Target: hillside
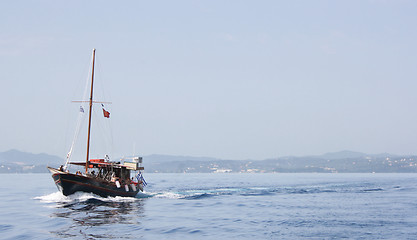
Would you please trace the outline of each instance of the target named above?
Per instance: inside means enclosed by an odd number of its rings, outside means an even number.
[[[347,151],[328,153],[318,156],[293,157],[293,156],[262,160],[227,160],[205,157],[171,156],[169,155],[151,155],[143,157],[146,172],[165,173],[220,173],[224,172],[245,173],[268,173],[273,172],[277,173],[292,172],[327,172],[331,173],[342,172],[396,172],[400,173],[405,172],[412,173],[417,172],[417,156],[398,156],[386,153],[373,155],[362,153]],[[43,173],[47,172],[46,165],[56,166],[60,164],[65,160],[58,157],[46,154],[35,154],[23,152],[16,150],[9,151],[0,153],[0,173]]]
[[[16,150],[11,150],[4,152],[0,152],[0,173],[38,173],[47,172],[46,165],[56,165],[63,162],[63,159],[56,156],[50,155],[44,153],[36,154],[29,153]]]

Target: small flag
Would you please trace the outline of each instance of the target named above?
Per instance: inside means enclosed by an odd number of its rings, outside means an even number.
[[[145,186],[147,185],[147,184],[144,178],[143,177],[141,172],[140,171],[136,177],[138,183],[142,182],[144,187]]]
[[[84,110],[82,106],[80,106],[80,112],[83,113],[84,113]]]
[[[103,108],[102,107],[104,117],[109,118],[110,116],[110,112],[107,111]]]

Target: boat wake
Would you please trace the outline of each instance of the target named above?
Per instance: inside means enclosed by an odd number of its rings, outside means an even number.
[[[237,188],[232,187],[228,188],[203,189],[189,189],[176,191],[156,192],[147,192],[153,198],[177,199],[186,199],[190,200],[201,199],[219,196],[235,195],[248,196],[262,196],[269,195],[276,190],[265,188],[260,187],[242,188]]]
[[[92,193],[77,192],[68,196],[63,195],[61,192],[58,191],[53,193],[33,198],[39,200],[44,203],[54,203],[63,204],[78,203],[95,201],[104,202],[134,202],[140,199],[151,197],[151,195],[144,193],[140,193],[135,197],[122,197],[118,196],[114,197],[106,197],[106,198],[96,195]]]
[[[179,199],[194,200],[201,199],[224,196],[236,196],[249,197],[281,195],[306,194],[321,194],[344,193],[369,193],[385,191],[385,189],[378,186],[372,186],[357,184],[322,184],[324,185],[296,186],[286,186],[276,187],[271,186],[265,187],[259,186],[247,187],[243,188],[237,187],[225,187],[201,189],[171,189],[167,191],[166,190],[141,192],[134,197],[106,197],[106,198],[90,193],[78,192],[69,196],[65,196],[59,191],[42,196],[33,198],[42,201],[40,202],[49,203],[68,204],[89,202],[114,203],[124,203],[140,201],[147,198],[162,199]]]
[[[147,192],[147,196],[152,198],[175,199],[185,199],[190,200],[203,199],[212,197],[227,196],[229,195],[247,197],[252,197],[274,195],[282,195],[305,194],[321,194],[344,193],[368,193],[384,191],[384,189],[379,187],[361,186],[337,185],[322,185],[320,186],[305,186],[271,187],[249,187],[245,188],[231,187],[226,187],[210,189],[188,189],[173,191]]]

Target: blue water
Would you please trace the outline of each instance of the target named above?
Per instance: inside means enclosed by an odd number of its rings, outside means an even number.
[[[342,239],[417,239],[417,174],[145,174],[146,179],[149,184],[145,193],[133,198],[104,198],[84,193],[76,194],[70,197],[65,197],[58,192],[49,174],[0,174],[0,239],[55,239],[59,238],[76,239]]]

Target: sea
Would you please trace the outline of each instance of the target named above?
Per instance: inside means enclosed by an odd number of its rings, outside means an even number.
[[[392,174],[294,173],[249,174],[227,173],[195,174],[185,173],[181,174],[149,173],[144,175],[148,184],[143,192],[134,197],[114,197],[104,198],[88,193],[77,193],[68,197],[63,196],[57,189],[50,174],[0,174],[0,239],[417,239],[417,174]]]

